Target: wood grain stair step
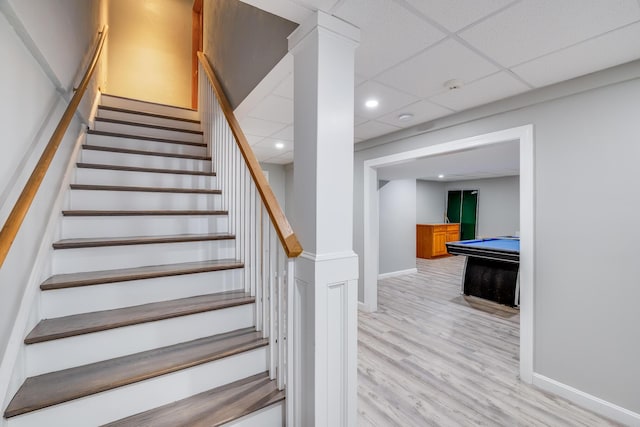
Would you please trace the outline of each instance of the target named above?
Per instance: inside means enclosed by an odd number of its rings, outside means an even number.
[[[70,187],[73,190],[113,191],[132,192],[174,193],[183,193],[206,194],[217,195],[223,193],[218,189],[208,189],[186,188],[151,187],[125,186],[99,185],[89,184],[71,184]]]
[[[137,135],[116,132],[104,131],[90,129],[86,132],[89,134],[119,138],[142,140],[147,141],[162,142],[171,144],[175,144],[192,146],[206,148],[206,143],[201,142],[187,141],[170,138],[164,138],[151,136]]]
[[[106,118],[100,117],[95,117],[95,121],[98,122],[117,124],[131,126],[141,127],[153,129],[172,131],[192,134],[203,135],[202,131],[191,130],[161,125],[139,122],[135,122],[123,120]]]
[[[43,282],[40,287],[43,291],[104,284],[137,280],[201,273],[243,268],[244,264],[240,261],[231,259],[225,259],[221,260],[214,260],[140,267],[123,269],[88,272],[54,275]]]
[[[185,234],[179,235],[157,236],[124,237],[106,238],[87,238],[65,239],[53,243],[53,249],[70,249],[114,246],[120,246],[148,244],[175,243],[209,241],[235,239],[235,236],[227,233],[210,233],[208,234]]]
[[[106,93],[102,93],[102,96],[137,102],[147,104],[160,106],[164,107],[168,107],[174,109],[197,112],[198,111],[192,108],[169,104],[163,103],[144,100],[135,98],[112,94]]]
[[[152,173],[159,173],[183,175],[206,176],[215,177],[217,173],[213,172],[167,169],[125,166],[104,164],[82,163],[77,163],[78,168],[96,169],[133,172]]]
[[[217,360],[267,345],[269,341],[262,338],[262,332],[256,332],[254,328],[244,329],[152,350],[28,378],[20,388],[5,411],[5,417],[8,418],[119,387]]]
[[[256,299],[243,291],[230,291],[220,293],[204,295],[146,304],[129,307],[80,314],[41,320],[25,338],[25,344],[31,344],[75,336],[154,321],[172,318],[254,303]]]
[[[152,117],[156,118],[173,120],[191,123],[201,124],[200,120],[195,120],[166,115],[159,114],[122,108],[114,107],[99,105],[98,110],[110,111],[123,113],[140,115],[148,117]]]
[[[130,154],[143,155],[164,157],[179,158],[197,160],[203,160],[207,161],[211,160],[211,157],[203,156],[182,154],[159,152],[150,151],[144,150],[140,150],[120,148],[102,146],[82,144],[82,148],[86,150],[120,153],[125,154]]]
[[[219,210],[64,210],[62,212],[63,216],[72,217],[106,216],[206,216],[227,215],[229,211]]]
[[[285,392],[277,389],[276,380],[269,380],[269,374],[265,372],[201,393],[197,395],[107,424],[102,427],[128,427],[151,426],[157,427],[198,426],[217,427],[245,416],[279,402],[285,400]]]

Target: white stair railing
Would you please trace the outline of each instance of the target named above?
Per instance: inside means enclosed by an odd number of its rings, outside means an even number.
[[[287,311],[292,305],[294,270],[294,260],[303,251],[278,203],[236,119],[206,56],[199,52],[199,108],[204,136],[222,194],[222,209],[228,211],[229,231],[236,236],[236,257],[244,263],[244,289],[256,298],[255,311],[257,330],[262,332],[264,338],[269,338],[269,369],[271,378],[277,380],[278,389],[286,389],[287,403],[287,418],[291,419],[293,381],[288,377],[287,372],[292,372],[289,362],[293,347],[292,339],[293,333],[292,317]]]

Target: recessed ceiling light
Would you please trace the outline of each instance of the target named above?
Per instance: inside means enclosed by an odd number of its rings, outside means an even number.
[[[397,118],[400,121],[407,121],[413,118],[414,116],[413,114],[409,113],[401,113],[403,114],[399,114]]]
[[[275,148],[280,150],[284,148],[285,144],[282,142],[278,142],[276,143],[275,144]]]
[[[379,103],[379,101],[375,99],[370,99],[365,102],[365,106],[368,108],[372,109],[378,107]]]
[[[439,174],[438,177],[440,179],[444,178],[444,175],[443,174]]]

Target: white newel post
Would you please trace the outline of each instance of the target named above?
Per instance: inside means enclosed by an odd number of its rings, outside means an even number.
[[[293,371],[292,398],[287,401],[293,408],[289,425],[297,427],[349,427],[357,425],[357,295],[358,259],[353,250],[353,190],[354,54],[359,42],[360,30],[350,24],[322,12],[316,12],[289,37],[289,50],[294,56],[294,127],[295,149],[294,165],[295,229],[305,252],[296,260],[293,302]]]

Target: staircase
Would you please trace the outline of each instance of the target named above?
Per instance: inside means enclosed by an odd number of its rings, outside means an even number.
[[[218,186],[196,111],[103,95],[93,130],[89,130],[60,221],[60,240],[53,245],[53,275],[41,284],[41,321],[25,336],[27,377],[4,412],[8,427],[57,426],[280,426],[284,424],[284,393],[269,372],[273,344],[259,328],[262,298],[248,285],[244,262],[239,259],[238,244]]]

